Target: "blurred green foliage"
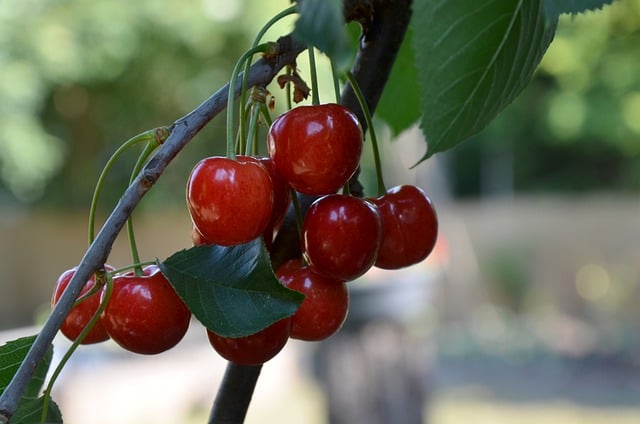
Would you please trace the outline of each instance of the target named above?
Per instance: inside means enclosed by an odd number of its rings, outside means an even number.
[[[249,45],[260,27],[277,12],[290,5],[289,1],[263,2],[256,0],[160,0],[152,2],[43,0],[5,0],[0,3],[0,205],[21,204],[86,209],[95,181],[104,163],[121,142],[144,130],[169,123],[192,110],[228,80],[234,62]],[[598,189],[637,190],[640,186],[640,36],[640,0],[620,0],[598,12],[563,18],[556,36],[533,83],[486,131],[447,154],[456,191],[460,195],[506,190],[579,190]],[[223,152],[224,121],[218,117],[179,155],[142,206],[167,205],[167,199],[183,199],[185,178],[195,161],[208,154]],[[102,203],[109,210],[125,186],[135,153],[115,167]],[[270,40],[293,29],[293,17],[266,35]],[[416,72],[411,66],[404,66],[407,72]]]
[[[542,62],[536,77],[526,91],[481,134],[451,152],[452,174],[456,191],[461,195],[494,194],[509,191],[579,191],[594,190],[635,191],[640,190],[640,0],[620,0],[600,11],[574,16],[562,16],[556,36]]]
[[[274,14],[290,4],[287,0],[266,3],[255,0],[161,0],[152,2],[64,0],[7,0],[0,3],[0,204],[21,203],[80,208],[87,208],[95,181],[106,160],[124,140],[147,129],[169,124],[193,109],[228,80],[235,61],[251,43],[259,28]],[[216,151],[224,138],[223,121],[216,121],[201,133],[202,142],[193,142],[176,161],[173,172],[167,172],[151,196],[163,201],[168,192],[183,197],[185,174],[199,158]],[[125,161],[114,170],[106,198],[114,202],[125,186],[136,154],[132,152],[129,162]],[[284,33],[292,29],[293,21],[288,19]]]

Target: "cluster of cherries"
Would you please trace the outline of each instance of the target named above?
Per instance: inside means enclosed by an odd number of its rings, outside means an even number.
[[[246,243],[261,236],[269,248],[295,193],[318,196],[300,220],[302,257],[286,262],[276,270],[276,276],[284,286],[304,294],[305,298],[293,316],[283,319],[252,335],[238,338],[223,337],[207,330],[209,342],[222,357],[239,364],[255,365],[264,363],[277,354],[291,338],[312,341],[323,340],[339,330],[347,316],[349,299],[346,283],[359,277],[373,266],[388,269],[397,269],[421,262],[433,250],[437,235],[437,217],[431,201],[420,188],[409,185],[397,186],[374,198],[362,198],[337,193],[354,174],[359,164],[363,146],[363,131],[355,115],[345,107],[335,104],[296,107],[278,117],[270,127],[267,140],[269,157],[208,157],[196,164],[189,177],[186,192],[187,204],[193,225],[192,240],[194,245],[207,244],[230,246]],[[127,350],[144,354],[157,354],[174,346],[184,337],[192,314],[155,264],[126,273],[113,275],[112,295],[105,300],[106,286],[98,290],[93,276],[85,285],[80,296],[90,294],[70,311],[61,328],[62,333],[71,340],[77,339],[103,302],[107,301],[99,320],[83,339],[82,343],[97,343],[110,338]],[[54,306],[77,269],[70,269],[60,276],[51,301]],[[113,273],[113,268],[105,265],[105,271]]]
[[[140,270],[114,275],[113,280],[113,288],[107,303],[99,319],[82,340],[81,344],[91,344],[105,341],[111,338],[124,349],[141,354],[158,354],[175,346],[184,336],[190,323],[191,313],[156,265],[149,265]],[[79,297],[88,296],[72,308],[61,326],[61,332],[71,340],[76,340],[88,324],[105,299],[107,285],[97,288],[94,275],[85,284]],[[76,271],[75,267],[62,273],[57,282],[52,299],[52,307],[56,304]],[[115,272],[113,267],[105,265],[105,272]]]
[[[354,174],[359,164],[363,145],[363,132],[355,115],[345,107],[335,104],[296,107],[278,117],[270,127],[267,140],[269,157],[261,158],[246,156],[205,158],[194,167],[187,182],[187,203],[193,224],[193,244],[215,244],[228,246],[245,243],[262,235],[268,247],[291,201],[291,191],[318,196],[301,219],[301,244],[303,257],[285,263],[277,269],[276,275],[282,284],[305,295],[303,302],[293,316],[277,322],[255,334],[239,338],[222,337],[208,331],[209,341],[216,351],[230,361],[241,364],[260,364],[272,358],[283,348],[289,338],[313,341],[325,339],[339,330],[348,315],[349,294],[345,284],[362,275],[373,266],[395,270],[424,260],[433,249],[437,235],[437,217],[431,201],[419,187],[407,185],[395,187],[378,197],[365,199],[337,193]]]

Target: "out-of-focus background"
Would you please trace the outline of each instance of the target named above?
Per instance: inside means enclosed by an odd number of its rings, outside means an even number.
[[[413,183],[421,186],[434,200],[442,227],[436,251],[425,263],[394,273],[374,270],[353,284],[350,320],[339,334],[321,344],[291,342],[263,371],[247,422],[371,422],[416,422],[415,410],[429,423],[635,423],[640,421],[640,24],[640,0],[621,0],[599,12],[562,18],[556,36],[532,84],[487,130],[453,150],[409,170],[426,147],[415,127],[393,138],[380,122],[387,184]],[[95,181],[106,160],[124,140],[144,130],[169,123],[190,111],[228,80],[233,64],[268,18],[290,4],[286,1],[163,0],[154,2],[33,0],[0,1],[0,343],[35,332],[48,313],[50,295],[59,273],[77,264],[86,248],[88,207]],[[62,375],[54,395],[68,422],[204,422],[225,364],[209,347],[200,324],[194,321],[185,340],[174,350],[151,358],[128,354],[111,343],[81,348]],[[191,167],[202,157],[223,152],[224,116],[213,121],[175,160],[134,214],[142,257],[162,259],[190,244],[190,223],[184,204],[184,184]],[[116,164],[100,202],[100,217],[109,212],[125,186],[136,155],[132,154]],[[126,240],[118,240],[109,262],[118,267],[130,263]],[[365,151],[363,179],[367,188],[373,188],[370,153]],[[290,30],[293,21],[286,20],[266,36],[273,38]],[[70,345],[61,337],[55,341],[57,358]],[[404,410],[404,421],[385,421],[384,416],[396,417]],[[284,94],[274,87],[277,104],[284,104]],[[320,83],[331,93],[331,81],[325,77]]]

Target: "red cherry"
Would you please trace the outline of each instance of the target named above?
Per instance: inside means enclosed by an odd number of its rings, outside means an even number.
[[[268,151],[278,173],[299,192],[317,195],[334,193],[346,183],[358,167],[363,145],[363,136],[362,129],[355,115],[345,107],[335,104],[324,104],[315,106],[300,106],[289,111],[278,117],[271,126],[268,133]]]
[[[305,295],[305,298],[292,318],[292,324],[290,337],[308,341],[317,341],[325,339],[334,334],[340,329],[347,316],[349,301],[349,294],[345,284],[337,280],[317,274],[307,267],[300,268],[299,261],[294,260],[298,264],[285,263],[278,270],[276,274],[282,284],[290,289],[295,290]]]
[[[291,200],[290,191],[290,187],[277,172],[273,163],[269,157],[237,156],[239,162],[253,162],[259,164],[265,168],[271,178],[273,186],[273,203],[272,214],[264,232],[264,240],[267,246],[270,247],[273,237],[274,232],[281,224]]]
[[[112,339],[125,349],[139,354],[155,354],[163,352],[175,346],[183,337],[188,329],[191,313],[156,265],[144,267],[144,276],[137,276],[132,272],[114,277],[113,290],[102,317],[103,324]]]
[[[305,216],[303,224],[303,245],[304,255],[310,267],[317,273],[325,275],[338,280],[350,281],[364,274],[375,262],[380,243],[381,227],[380,218],[375,206],[369,202],[355,197],[335,194],[323,197],[315,201],[309,208]]]
[[[291,326],[291,318],[285,318],[252,335],[238,338],[234,338],[222,337],[208,330],[207,335],[211,346],[224,358],[234,363],[241,365],[259,365],[264,363],[271,359],[280,352],[287,342],[289,337]]]
[[[396,269],[408,266],[422,261],[430,254],[434,247],[437,239],[438,227],[437,215],[430,199],[420,188],[410,185],[401,185],[388,190],[386,194],[372,200],[376,205],[382,220],[382,235],[381,244],[375,266],[386,269]]]
[[[71,309],[61,326],[60,330],[70,341],[75,341],[79,335],[89,322],[99,307],[100,303],[100,290]],[[77,270],[77,267],[67,270],[58,278],[51,301],[51,306],[54,307],[73,276]],[[108,340],[110,337],[99,319],[80,344],[92,344]],[[79,297],[89,292],[95,285],[95,275],[92,275],[82,288]],[[110,266],[105,264],[105,270],[108,272],[115,270]]]
[[[251,161],[242,162],[223,157],[210,157],[200,161],[191,172],[187,185],[187,203],[193,223],[205,239],[215,244],[229,246],[249,242],[262,234],[271,218],[273,205],[273,184],[265,168]]]

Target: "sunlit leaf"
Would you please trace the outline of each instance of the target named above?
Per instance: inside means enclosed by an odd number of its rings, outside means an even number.
[[[418,121],[420,116],[420,94],[417,88],[417,72],[414,61],[414,56],[412,48],[412,36],[411,31],[408,31],[406,36],[396,58],[393,68],[378,105],[375,113],[377,117],[381,119],[388,124],[392,131],[393,135],[396,135]]]
[[[281,285],[271,269],[268,252],[260,239],[249,243],[236,246],[226,247],[214,245],[204,245],[177,252],[160,264],[161,270],[200,322],[213,332],[224,337],[240,337],[256,333],[269,325],[294,313],[302,300],[302,295]]]
[[[414,32],[414,48],[419,75],[422,118],[421,125],[429,146],[423,160],[434,154],[451,148],[481,130],[526,87],[555,33],[557,20],[549,21],[545,16],[541,0],[491,0],[479,2],[464,0],[424,0],[415,4],[414,18],[412,24]]]
[[[585,12],[591,10],[595,10],[600,9],[604,6],[613,3],[614,0],[543,0],[546,15],[550,20],[557,19],[562,14],[575,14]]]

